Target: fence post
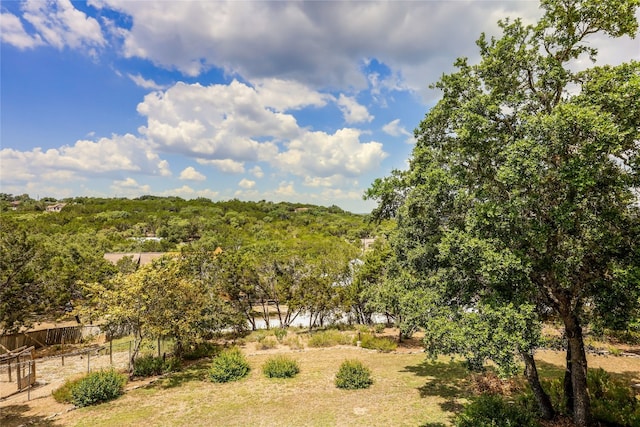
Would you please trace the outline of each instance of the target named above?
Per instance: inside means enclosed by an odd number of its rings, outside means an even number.
[[[11,363],[11,359],[8,359],[8,378],[9,382],[12,382],[12,378]]]
[[[112,350],[112,344],[113,346],[112,337],[110,340],[109,352],[110,358],[110,365],[113,365]]]
[[[32,380],[32,360],[28,362],[29,368],[28,387],[28,401],[30,401],[30,396]]]
[[[62,362],[62,366],[64,366],[64,351],[65,353],[64,344],[64,335],[63,333],[61,340],[62,352],[62,356],[61,358]]]

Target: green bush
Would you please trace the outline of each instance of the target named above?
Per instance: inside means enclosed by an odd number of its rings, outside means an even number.
[[[258,349],[264,350],[273,349],[277,347],[278,343],[277,339],[272,336],[268,336],[258,341]]]
[[[239,380],[249,374],[250,367],[245,357],[238,348],[233,348],[222,351],[213,361],[209,372],[209,377],[211,381],[221,383]]]
[[[81,379],[71,388],[72,402],[75,406],[82,407],[87,406],[111,400],[123,394],[126,381],[126,376],[118,373],[113,370],[94,372]]]
[[[214,343],[208,342],[197,343],[194,347],[189,348],[183,353],[182,358],[185,360],[196,360],[201,359],[207,357],[212,357],[218,354],[220,350],[220,346]]]
[[[137,377],[147,377],[175,371],[179,370],[181,365],[179,358],[172,357],[165,360],[164,358],[151,355],[144,355],[134,360],[134,366],[133,375]]]
[[[588,388],[591,400],[591,407],[593,419],[609,425],[614,425],[635,426],[640,425],[640,402],[636,399],[630,386],[626,381],[618,380],[613,379],[607,372],[601,368],[589,370],[587,376]]]
[[[394,340],[386,337],[377,337],[369,333],[360,334],[361,347],[364,348],[377,350],[383,352],[388,352],[396,350],[397,344]]]
[[[331,329],[328,330],[316,332],[309,338],[308,345],[310,347],[329,347],[339,345],[345,345],[350,344],[351,340],[350,336],[337,330]]]
[[[498,395],[483,394],[467,405],[459,415],[455,418],[454,425],[457,427],[535,427],[539,426],[535,415],[524,408],[508,402]]]
[[[73,403],[72,389],[85,377],[80,377],[72,380],[68,380],[60,387],[52,392],[52,395],[55,400],[60,403]]]
[[[300,370],[297,362],[289,357],[280,355],[271,358],[264,363],[263,368],[263,372],[267,378],[291,378],[298,374]]]
[[[295,334],[291,334],[293,335],[289,335],[285,338],[283,343],[288,346],[292,349],[300,350],[304,348],[304,344],[299,336]]]
[[[370,370],[366,367],[358,360],[346,360],[341,365],[336,375],[335,383],[337,388],[346,389],[363,389],[368,387],[373,384]]]

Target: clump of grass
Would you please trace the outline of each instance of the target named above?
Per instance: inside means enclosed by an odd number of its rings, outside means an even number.
[[[373,384],[373,380],[371,377],[371,371],[358,360],[347,360],[342,363],[336,375],[335,383],[337,388],[346,389],[363,389],[368,387]]]
[[[276,348],[278,344],[278,343],[277,339],[273,336],[265,336],[264,338],[258,341],[258,348],[262,350],[266,350]]]
[[[290,349],[300,350],[304,348],[304,344],[301,338],[297,335],[293,334],[294,335],[289,335],[283,340],[283,344],[287,345]]]
[[[540,426],[537,421],[535,415],[524,408],[508,402],[502,397],[498,395],[488,394],[483,394],[477,398],[471,403],[465,407],[463,411],[455,418],[455,427],[483,427],[506,426],[533,427]]]
[[[360,334],[361,347],[364,348],[377,350],[383,352],[388,352],[396,350],[397,344],[393,339],[385,337],[377,337],[369,333]],[[357,340],[357,337],[354,339]]]
[[[298,374],[300,370],[297,362],[286,356],[281,355],[270,358],[263,366],[263,372],[267,378],[291,378]]]
[[[274,330],[274,336],[277,338],[278,342],[282,342],[285,337],[287,336],[287,332],[289,332],[284,328],[277,328],[275,329]]]
[[[213,360],[211,368],[209,370],[209,377],[212,382],[222,383],[239,380],[247,376],[250,370],[249,363],[238,348],[232,348],[223,351]]]
[[[310,347],[329,347],[339,345],[346,345],[351,343],[350,335],[341,332],[337,330],[329,329],[331,330],[320,331],[315,333],[309,338],[308,345]]]

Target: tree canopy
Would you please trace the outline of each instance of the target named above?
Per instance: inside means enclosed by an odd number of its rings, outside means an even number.
[[[577,425],[588,425],[590,417],[582,327],[595,317],[607,322],[625,322],[637,307],[640,290],[639,205],[636,190],[640,185],[640,63],[634,61],[616,66],[597,66],[576,71],[576,60],[598,55],[587,39],[593,34],[634,37],[639,26],[634,15],[639,1],[542,0],[543,16],[536,25],[525,25],[520,19],[500,21],[501,38],[479,37],[480,62],[472,66],[464,57],[456,62],[457,71],[444,75],[433,87],[442,91],[442,97],[416,129],[417,143],[411,156],[409,169],[376,182],[367,195],[382,202],[374,214],[397,217],[398,230],[394,245],[398,261],[419,292],[429,291],[431,306],[447,307],[457,314],[483,303],[498,307],[534,302],[538,316],[555,315],[563,322],[568,340],[568,398]]]

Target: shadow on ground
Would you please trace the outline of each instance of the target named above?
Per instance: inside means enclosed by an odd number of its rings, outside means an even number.
[[[54,426],[56,425],[53,420],[47,420],[45,416],[41,416],[37,415],[33,416],[29,415],[25,415],[30,409],[28,405],[22,404],[15,405],[5,406],[0,409],[0,426],[5,427],[15,427],[24,425],[45,426]]]
[[[463,409],[463,405],[459,401],[460,398],[467,397],[469,388],[468,371],[463,363],[454,361],[447,363],[426,360],[418,365],[406,366],[402,372],[410,372],[420,377],[424,377],[428,380],[421,386],[417,388],[421,397],[436,396],[445,399],[440,405],[443,411],[454,413],[458,413]],[[441,423],[428,423],[423,427],[439,427],[445,425]]]

